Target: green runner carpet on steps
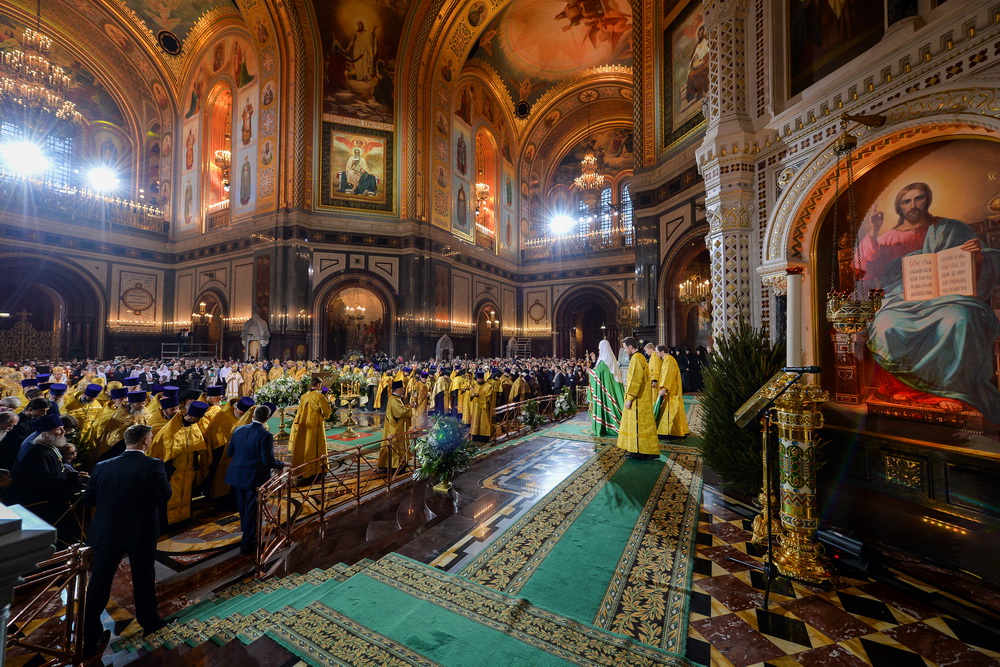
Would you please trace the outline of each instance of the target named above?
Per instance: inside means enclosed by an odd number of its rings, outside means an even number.
[[[510,665],[607,664],[686,664],[682,658],[686,636],[694,534],[701,492],[701,461],[689,446],[664,444],[660,461],[634,461],[614,447],[604,447],[485,548],[458,576],[391,554],[377,562],[366,561],[275,579],[240,583],[177,614],[178,622],[150,638],[122,637],[115,642],[116,650],[240,640],[248,643],[266,634],[310,664],[449,665],[482,664],[483,655],[499,656]],[[579,425],[574,419],[554,428]]]

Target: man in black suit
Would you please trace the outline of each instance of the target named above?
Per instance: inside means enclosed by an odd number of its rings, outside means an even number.
[[[96,507],[88,537],[88,543],[93,549],[93,562],[85,609],[84,632],[84,655],[93,655],[102,649],[110,634],[102,625],[101,615],[108,603],[115,573],[123,557],[128,556],[131,568],[137,621],[147,635],[167,625],[158,613],[155,586],[154,561],[156,543],[159,535],[159,515],[172,493],[163,461],[145,455],[152,443],[152,432],[149,426],[135,423],[124,431],[125,453],[96,465],[85,495],[85,504]]]
[[[257,488],[269,479],[271,469],[281,469],[286,465],[274,458],[274,438],[265,425],[272,411],[266,406],[261,405],[254,408],[252,423],[236,428],[231,437],[226,452],[231,459],[224,481],[235,490],[240,519],[242,534],[240,553],[244,555],[252,554],[256,547],[257,519]]]

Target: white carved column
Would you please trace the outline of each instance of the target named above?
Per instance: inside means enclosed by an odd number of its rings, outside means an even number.
[[[706,26],[710,56],[710,78],[706,107],[707,125],[705,138],[697,152],[699,167],[706,186],[706,213],[710,228],[706,243],[710,253],[712,269],[713,334],[718,336],[742,320],[757,324],[759,309],[755,312],[753,304],[756,287],[754,278],[758,255],[755,173],[755,136],[747,108],[746,39],[748,15],[747,0],[708,0],[705,4]]]

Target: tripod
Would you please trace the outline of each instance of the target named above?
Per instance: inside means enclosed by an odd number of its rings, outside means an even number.
[[[771,502],[772,492],[772,423],[771,412],[779,398],[805,374],[804,370],[789,371],[795,374],[775,396],[769,398],[757,412],[761,430],[761,442],[764,465],[764,487],[766,522],[766,539],[767,553],[763,563],[731,557],[727,559],[746,566],[753,570],[763,573],[765,577],[765,590],[763,609],[768,610],[769,597],[774,580],[780,577],[803,584],[817,585],[813,582],[782,573],[774,562],[774,540],[772,526],[773,519]]]

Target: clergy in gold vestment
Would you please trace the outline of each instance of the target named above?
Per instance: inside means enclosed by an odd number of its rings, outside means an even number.
[[[410,389],[411,403],[415,404],[412,425],[413,429],[426,429],[429,425],[429,411],[430,407],[429,392],[429,388],[427,384],[429,373],[425,370],[420,372],[419,378],[414,378],[411,382]]]
[[[96,464],[100,458],[107,454],[111,456],[118,456],[118,450],[124,451],[124,430],[134,424],[148,425],[149,415],[146,409],[147,392],[127,392],[125,400],[103,424],[100,432],[95,434],[94,449],[90,456],[91,463]],[[128,391],[124,388],[117,391]]]
[[[63,410],[78,420],[78,431],[85,439],[89,430],[103,409],[100,403],[96,400],[98,395],[103,391],[103,387],[96,384],[90,384],[68,401]]]
[[[391,386],[392,393],[389,397],[386,408],[383,438],[380,449],[377,466],[381,470],[397,469],[405,465],[408,458],[409,450],[407,438],[397,438],[390,442],[391,438],[409,431],[413,414],[413,407],[404,405],[402,398],[404,389],[403,380],[394,380]]]
[[[476,371],[475,376],[475,381],[470,385],[469,392],[468,415],[470,420],[470,433],[473,441],[484,443],[488,442],[493,436],[493,406],[494,384],[486,382],[483,371]]]
[[[657,435],[675,439],[687,437],[689,430],[683,403],[682,379],[676,359],[669,352],[668,348],[664,344],[656,347],[658,358],[662,361],[658,386],[660,395],[664,403],[657,426]]]
[[[625,402],[618,434],[617,446],[629,452],[630,458],[643,459],[653,459],[659,457],[659,446],[653,414],[653,404],[649,368],[645,358],[639,350],[637,339],[628,337],[623,340],[623,345],[631,357],[625,384]]]
[[[272,363],[272,367],[268,373],[268,382],[273,381],[281,378],[284,376],[284,372],[279,362],[275,359]]]
[[[230,458],[226,453],[227,446],[240,418],[252,410],[255,404],[253,398],[245,397],[236,401],[230,402],[214,416],[205,434],[206,444],[211,456],[211,462],[208,477],[205,488],[206,496],[212,498],[219,498],[226,495],[229,491],[229,487],[224,481],[229,466]]]
[[[325,430],[325,420],[332,414],[332,407],[326,396],[321,393],[322,379],[315,376],[311,383],[311,390],[302,395],[299,406],[294,418],[288,443],[292,458],[292,468],[327,454],[327,442]],[[318,462],[298,472],[301,477],[311,477],[323,473],[322,463]]]
[[[253,380],[253,394],[256,394],[268,381],[268,373],[263,369],[263,365],[259,365],[254,373]]]
[[[156,435],[162,430],[178,411],[178,407],[179,403],[177,398],[173,396],[165,396],[158,401],[158,409],[151,414],[148,424],[152,430],[152,436],[155,440]]]
[[[650,382],[653,390],[651,395],[655,406],[658,394],[662,363],[661,358],[656,352],[656,346],[651,343],[644,345],[644,350],[648,358],[648,362]]]
[[[243,382],[240,388],[241,396],[252,396],[254,392],[254,375],[255,369],[254,365],[247,363],[241,368],[240,372]]]
[[[206,446],[203,433],[197,424],[208,409],[208,404],[200,401],[192,401],[188,406],[186,413],[175,414],[153,440],[148,455],[163,460],[166,465],[172,493],[167,505],[167,524],[173,524],[190,518],[195,472],[195,466],[207,466]]]

